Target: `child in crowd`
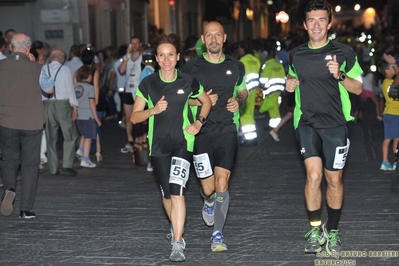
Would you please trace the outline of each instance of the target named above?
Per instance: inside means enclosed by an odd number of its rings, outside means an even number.
[[[374,76],[375,76],[373,72],[371,72],[369,63],[362,66],[363,71],[364,71],[362,75],[363,90],[360,96],[361,96],[361,104],[358,110],[357,109],[357,114],[355,118],[360,122],[363,118],[363,111],[366,100],[369,99],[374,103],[376,112],[376,118],[378,121],[382,121],[381,111],[379,99],[378,100],[377,96],[374,91],[374,87],[376,86],[376,81]]]
[[[101,122],[97,116],[95,100],[94,87],[90,84],[93,78],[92,67],[86,65],[81,67],[77,71],[77,75],[81,81],[74,86],[76,97],[78,101],[78,118],[76,122],[77,127],[81,136],[78,150],[76,151],[76,155],[81,161],[80,166],[88,168],[92,168],[96,167],[96,164],[92,163],[89,157],[91,143],[92,139],[96,139],[96,127],[95,122],[100,128]]]
[[[395,152],[399,139],[399,99],[395,99],[389,96],[388,89],[394,82],[395,76],[399,71],[399,67],[397,66],[395,58],[389,55],[384,54],[384,59],[379,64],[379,71],[383,74],[385,78],[382,84],[382,90],[385,100],[385,106],[383,114],[384,134],[384,139],[382,145],[382,150],[383,162],[381,163],[380,170],[387,171],[391,171],[396,169],[396,162],[391,165],[388,159],[389,149],[389,145],[393,139],[393,153]]]

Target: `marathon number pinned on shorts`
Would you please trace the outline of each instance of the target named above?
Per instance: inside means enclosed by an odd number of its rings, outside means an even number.
[[[204,154],[194,155],[193,156],[194,167],[198,178],[205,178],[210,176],[213,175],[213,171],[210,162],[209,157],[207,153],[202,153]]]
[[[335,155],[333,164],[333,168],[336,169],[343,169],[345,165],[348,154],[350,143],[349,139],[347,139],[347,145],[345,146],[340,146],[336,147]]]
[[[189,178],[190,170],[190,162],[182,158],[176,157],[172,157],[171,164],[171,168],[170,172],[169,183],[180,185],[186,188],[186,184]]]

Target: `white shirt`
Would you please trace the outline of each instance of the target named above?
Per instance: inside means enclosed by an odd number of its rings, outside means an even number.
[[[65,62],[64,65],[68,67],[69,68],[71,73],[72,79],[73,80],[74,75],[75,71],[79,69],[82,65],[83,67],[83,63],[80,58],[76,57],[74,57],[70,60]]]
[[[55,77],[55,97],[49,99],[44,97],[43,100],[54,100],[52,99],[61,100],[69,100],[69,103],[72,105],[78,106],[78,102],[76,98],[70,70],[65,65],[61,65],[58,61],[54,61],[47,65],[43,66],[44,70],[54,79]],[[49,67],[50,73],[47,72]],[[58,74],[56,74],[58,70]]]
[[[364,77],[363,75],[361,76],[363,84],[363,89],[369,91],[373,91],[373,75],[370,71],[370,73],[367,73]]]
[[[135,94],[139,84],[139,80],[141,72],[141,69],[142,55],[140,54],[136,61],[132,61],[130,57],[129,60],[128,59],[125,76],[126,80],[125,88],[125,92],[131,93],[133,94],[133,98],[135,98]]]
[[[126,80],[125,79],[125,74],[122,75],[119,71],[119,67],[121,64],[123,60],[124,59],[117,59],[119,60],[115,60],[113,70],[116,74],[117,80],[117,88],[118,92],[123,92],[125,85]]]

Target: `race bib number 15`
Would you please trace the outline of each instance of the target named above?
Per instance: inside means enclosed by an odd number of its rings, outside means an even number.
[[[169,183],[180,185],[186,188],[186,184],[188,180],[190,171],[190,162],[182,158],[176,157],[172,157],[171,164]]]

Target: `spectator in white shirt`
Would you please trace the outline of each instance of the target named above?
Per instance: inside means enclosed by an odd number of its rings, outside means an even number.
[[[73,45],[70,47],[69,60],[65,62],[65,65],[70,69],[72,80],[73,78],[76,70],[78,70],[82,65],[83,67],[83,63],[80,58],[80,49],[79,45]]]
[[[45,127],[47,143],[47,153],[49,172],[54,175],[59,174],[59,162],[57,154],[58,132],[60,128],[63,136],[63,156],[62,171],[70,175],[75,175],[78,173],[72,168],[75,152],[75,146],[78,135],[75,123],[76,118],[77,120],[77,107],[78,103],[73,86],[71,73],[68,68],[63,65],[66,56],[63,51],[56,49],[51,53],[50,60],[50,64],[43,66],[44,69],[47,73],[55,82],[54,93],[48,95],[47,98],[43,101],[46,112],[46,120]]]

